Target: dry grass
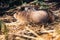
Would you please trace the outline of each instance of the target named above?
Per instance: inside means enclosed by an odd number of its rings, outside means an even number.
[[[57,19],[56,21],[52,23],[47,25],[48,26],[37,24],[30,24],[32,25],[28,24],[24,25],[25,24],[21,25],[19,21],[9,23],[5,23],[8,30],[8,40],[60,40],[60,20],[59,22],[60,19]],[[0,35],[0,40],[6,40],[4,33],[3,35]],[[58,16],[60,16],[60,15],[58,15],[60,13],[59,10],[57,12],[55,11],[52,12],[57,13],[57,17]],[[6,18],[7,19],[9,19],[13,18],[9,16],[7,17]],[[4,20],[5,18],[5,17],[1,18],[0,19]],[[11,21],[11,20],[10,19],[10,21]]]

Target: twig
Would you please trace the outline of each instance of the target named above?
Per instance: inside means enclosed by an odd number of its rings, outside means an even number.
[[[29,28],[27,27],[25,28],[28,30],[38,37],[39,37],[39,35]]]

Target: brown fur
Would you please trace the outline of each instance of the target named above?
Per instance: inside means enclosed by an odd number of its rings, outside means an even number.
[[[42,10],[38,10],[40,11],[34,10],[36,11],[32,10],[28,10],[30,11],[26,11],[16,12],[18,13],[14,14],[14,17],[22,23],[26,23],[30,22],[35,23],[45,23],[49,21],[52,22],[56,19],[55,18],[52,12],[48,11],[49,12]]]

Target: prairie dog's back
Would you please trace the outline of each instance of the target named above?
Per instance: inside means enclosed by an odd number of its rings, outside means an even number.
[[[48,15],[46,11],[40,10],[41,11],[37,11],[31,12],[30,17],[31,21],[35,23],[43,22],[44,21],[48,21],[46,20],[48,17]]]

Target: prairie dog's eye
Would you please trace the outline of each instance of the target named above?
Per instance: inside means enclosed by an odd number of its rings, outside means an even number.
[[[25,9],[25,7],[21,7],[21,9],[19,10],[24,11]]]

